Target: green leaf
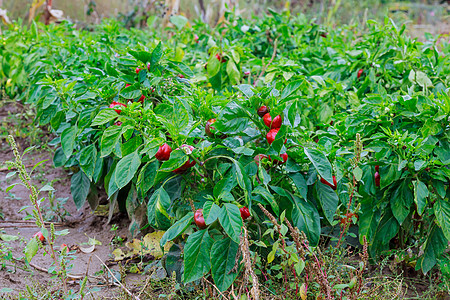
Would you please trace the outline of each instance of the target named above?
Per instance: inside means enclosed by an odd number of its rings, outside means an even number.
[[[170,155],[170,159],[166,161],[160,166],[159,171],[169,172],[174,170],[182,166],[186,162],[188,161],[189,157],[181,150],[173,150]]]
[[[273,196],[267,189],[262,186],[257,186],[252,192],[252,194],[255,194],[260,195],[271,205],[272,209],[277,216],[279,215],[279,208],[278,204]]]
[[[151,57],[150,64],[151,62],[151,70],[153,70],[155,66],[160,60],[162,57],[163,54],[162,45],[160,41],[157,46],[156,46],[152,52]]]
[[[55,168],[58,168],[64,166],[68,159],[64,153],[63,149],[60,146],[55,152],[53,158],[53,163]]]
[[[211,248],[213,245],[214,241],[209,235],[207,230],[199,230],[188,237],[184,250],[184,280],[183,280],[185,284],[199,279],[203,277],[203,275],[207,274],[211,268],[210,256]]]
[[[174,224],[165,232],[160,241],[160,246],[163,248],[167,242],[171,241],[176,238],[184,232],[189,226],[192,223],[194,214],[193,212],[189,212],[189,213],[179,220]]]
[[[243,224],[240,212],[238,207],[234,204],[229,203],[225,203],[221,209],[221,212],[219,216],[219,221],[222,226],[224,230],[231,239],[237,243],[239,243],[240,239],[240,235]]]
[[[139,154],[135,151],[121,159],[117,164],[115,174],[115,181],[119,189],[123,188],[126,185],[132,180],[139,167],[141,162]]]
[[[321,177],[325,179],[328,182],[333,182],[332,173],[332,167],[326,156],[320,151],[315,149],[312,149],[304,148],[304,152],[315,168]]]
[[[372,243],[375,250],[379,252],[384,249],[384,247],[388,245],[391,239],[395,237],[399,230],[400,226],[397,220],[392,213],[391,208],[387,207],[384,214],[378,224],[377,230]],[[370,240],[369,243],[370,245]]]
[[[300,87],[301,83],[304,80],[299,80],[291,82],[284,88],[284,89],[281,94],[280,99],[280,100],[284,99],[288,97],[293,93]]]
[[[119,126],[109,126],[104,132],[101,139],[101,157],[104,157],[110,154],[116,146],[117,142],[118,143],[121,136],[121,132],[122,128]]]
[[[302,174],[298,173],[289,173],[288,176],[293,180],[294,184],[297,188],[298,191],[303,198],[304,199],[306,200],[307,198],[307,194],[308,190],[306,182]]]
[[[240,79],[240,73],[236,65],[232,59],[228,60],[226,68],[226,71],[229,77],[231,85],[235,85],[235,84],[239,83]]]
[[[237,86],[240,91],[248,98],[252,97],[254,95],[253,88],[251,85],[247,84],[242,84]]]
[[[82,169],[89,179],[91,181],[94,173],[97,156],[97,150],[94,144],[92,144],[82,149],[79,160],[81,169]]]
[[[140,61],[144,63],[144,64],[151,61],[151,55],[149,52],[145,51],[139,51],[129,50],[129,53],[135,58]]]
[[[318,200],[318,202],[322,208],[322,209],[327,220],[330,224],[332,223],[339,201],[339,199],[336,193],[332,188],[327,185],[323,184],[315,184]]]
[[[147,205],[147,216],[149,225],[158,228],[162,225],[166,225],[162,223],[161,224],[161,220],[165,221],[164,220],[161,215],[166,215],[168,219],[168,216],[166,211],[170,205],[170,198],[169,196],[163,187],[161,187],[155,191],[150,198]]]
[[[237,260],[236,256],[240,245],[227,237],[223,239],[215,242],[212,247],[211,252],[211,273],[215,284],[221,292],[225,291],[229,288],[236,278],[239,272],[231,272],[234,267]]]
[[[75,143],[75,141],[77,133],[77,128],[76,126],[72,126],[67,128],[62,132],[61,137],[61,146],[66,157],[69,158],[72,154]]]
[[[442,229],[444,234],[446,238],[450,241],[450,202],[446,200],[438,198],[437,199],[434,205],[434,211],[437,221],[437,222]]]
[[[430,231],[425,242],[422,247],[423,251],[423,255],[417,259],[416,270],[421,269],[425,274],[433,268],[437,262],[437,259],[440,257],[447,247],[449,241],[445,237],[443,232],[441,228],[440,228],[434,223]]]
[[[145,195],[153,186],[159,164],[156,160],[152,162],[148,162],[141,170],[138,176],[137,183],[137,187],[141,189],[142,195]]]
[[[203,214],[205,221],[206,225],[208,225],[212,223],[217,220],[217,219],[221,213],[221,210],[219,206],[213,202],[211,201],[206,201],[203,206]]]
[[[77,209],[80,209],[84,204],[88,195],[90,187],[90,181],[89,179],[82,170],[80,170],[72,176],[71,181],[71,193],[75,204]]]
[[[39,248],[39,245],[36,239],[37,238],[32,238],[27,244],[24,250],[25,256],[29,263],[36,254]]]
[[[118,116],[117,112],[113,109],[108,108],[100,111],[94,119],[91,125],[92,127],[102,125],[113,120],[118,117]]]
[[[359,229],[359,239],[361,244],[363,244],[363,238],[365,235],[368,242],[371,241],[376,232],[378,224],[379,223],[381,214],[378,208],[374,207],[374,206],[370,199],[361,203],[361,211],[359,214],[359,223],[358,221]]]
[[[429,196],[429,192],[427,187],[424,183],[419,180],[417,180],[413,182],[414,190],[414,200],[417,206],[417,211],[420,216],[422,215],[426,207],[427,203],[427,197]]]
[[[445,141],[440,141],[439,144],[440,144],[439,147],[435,148],[434,152],[442,163],[442,164],[446,165],[450,164],[450,143]]]
[[[320,218],[319,214],[317,210],[313,205],[298,197],[294,195],[292,198],[293,205],[292,216],[293,225],[297,227],[301,231],[305,233],[309,241],[312,246],[317,246],[318,244],[321,231],[320,222]]]
[[[209,77],[212,77],[219,73],[221,64],[214,54],[212,54],[209,59],[207,63],[207,72]]]
[[[402,182],[394,192],[391,197],[390,201],[392,212],[395,217],[399,223],[401,225],[408,215],[412,204],[414,199],[411,191],[409,188],[409,180],[403,180]]]

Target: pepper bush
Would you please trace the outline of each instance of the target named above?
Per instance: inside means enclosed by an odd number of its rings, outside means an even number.
[[[98,206],[98,187],[104,187],[110,203],[110,219],[116,207],[127,212],[131,220],[130,232],[134,235],[147,226],[165,231],[160,246],[175,240],[168,257],[181,257],[180,247],[184,247],[183,266],[169,259],[165,269],[174,270],[185,283],[197,280],[210,273],[221,292],[230,287],[242,268],[234,268],[244,225],[248,228],[253,250],[271,262],[278,249],[273,237],[264,233],[272,226],[258,204],[278,218],[286,218],[306,236],[311,246],[318,246],[322,232],[339,232],[344,224],[356,229],[360,243],[367,238],[370,253],[374,258],[390,249],[415,248],[415,268],[426,273],[435,266],[450,241],[450,147],[449,44],[438,45],[430,35],[423,44],[405,35],[405,26],[399,27],[387,18],[383,25],[371,20],[365,33],[352,26],[330,29],[312,23],[303,16],[272,13],[264,18],[245,21],[227,12],[224,27],[215,30],[196,22],[190,27],[177,24],[177,33],[169,39],[151,30],[126,30],[113,20],[107,20],[92,31],[78,30],[70,23],[47,26],[33,23],[28,29],[18,22],[4,33],[0,54],[2,81],[6,93],[37,107],[36,122],[41,126],[48,126],[57,137],[50,143],[57,147],[53,160],[55,167],[72,168],[71,192],[78,209],[88,202],[93,210]],[[266,125],[257,111],[264,105],[272,119]],[[291,262],[301,274],[304,263],[298,259]],[[272,129],[276,115],[281,117],[281,124]],[[240,217],[244,208],[249,210],[251,218]]]

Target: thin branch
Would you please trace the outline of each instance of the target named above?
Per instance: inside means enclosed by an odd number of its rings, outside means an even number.
[[[277,38],[274,43],[274,50],[271,58],[267,65],[266,63],[262,68],[261,72],[257,78],[254,83],[254,87],[256,87],[258,82],[260,78],[265,72],[267,68],[273,61],[276,56],[278,40]]]
[[[138,297],[134,295],[118,280],[114,275],[108,266],[95,254],[94,254],[97,258],[108,271],[111,275],[116,281],[123,290],[131,297],[136,300],[140,300],[139,297]]]

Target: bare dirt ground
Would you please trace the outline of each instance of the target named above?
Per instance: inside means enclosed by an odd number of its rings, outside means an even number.
[[[128,231],[128,216],[121,214],[117,214],[108,225],[106,216],[97,215],[92,212],[87,204],[78,211],[75,207],[70,192],[70,173],[61,168],[54,168],[52,162],[52,150],[46,146],[46,141],[53,139],[50,135],[42,133],[39,143],[35,149],[25,155],[23,159],[29,173],[35,164],[43,160],[48,160],[33,171],[32,182],[38,189],[47,184],[53,184],[55,198],[68,198],[66,202],[57,209],[52,210],[49,207],[48,192],[40,193],[41,198],[45,195],[46,199],[42,204],[42,213],[55,222],[57,231],[67,229],[69,234],[57,238],[55,248],[59,250],[61,244],[65,244],[74,251],[79,247],[88,248],[87,242],[92,238],[100,242],[91,253],[76,252],[74,260],[69,263],[73,266],[69,273],[73,278],[69,283],[69,289],[78,290],[80,281],[85,275],[89,276],[87,290],[92,292],[91,299],[115,299],[123,293],[121,288],[108,283],[114,282],[100,261],[104,262],[111,259],[111,253],[115,247],[110,244],[115,236],[127,237]],[[19,240],[8,242],[0,241],[5,246],[10,245],[11,251],[10,264],[2,267],[0,258],[0,289],[9,288],[11,292],[1,295],[1,299],[15,298],[20,293],[24,294],[26,285],[30,286],[37,291],[41,290],[54,291],[61,287],[61,280],[55,279],[45,271],[50,268],[52,261],[48,255],[44,256],[41,248],[31,262],[31,267],[27,269],[23,261],[23,250],[27,241],[39,230],[33,221],[24,221],[30,216],[31,208],[22,209],[31,205],[29,198],[29,192],[23,185],[17,185],[8,192],[4,191],[8,186],[21,180],[16,177],[6,178],[7,173],[12,172],[6,168],[5,161],[14,160],[12,151],[6,140],[4,130],[0,144],[0,214],[4,214],[0,221],[0,234],[18,236]],[[18,128],[14,114],[19,113],[24,109],[20,104],[12,103],[0,108],[0,125],[9,132],[16,130],[22,131],[27,128]],[[20,153],[29,146],[29,139],[23,138],[17,138]],[[57,214],[56,210],[62,215],[67,214],[64,219],[54,218]],[[113,224],[117,225],[117,230],[111,230]],[[106,194],[99,197],[106,201]],[[130,276],[131,281],[137,279]],[[116,276],[121,276],[116,271]]]

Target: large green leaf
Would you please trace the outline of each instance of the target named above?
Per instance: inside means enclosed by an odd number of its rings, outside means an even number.
[[[62,132],[61,137],[61,146],[67,158],[69,158],[72,154],[75,143],[76,136],[77,134],[77,128],[76,126],[72,126],[67,128]]]
[[[440,145],[435,150],[435,152],[440,161],[445,165],[446,165],[450,164],[450,143],[445,141],[440,141]]]
[[[441,228],[440,228],[434,223],[430,231],[425,242],[422,247],[423,251],[423,255],[417,259],[416,270],[421,269],[425,274],[432,269],[437,262],[437,258],[439,258],[447,247],[449,241],[445,237],[443,232]]]
[[[211,248],[213,245],[214,241],[209,235],[207,230],[199,230],[188,237],[184,250],[184,273],[183,275],[184,279],[184,283],[188,283],[199,279],[203,277],[203,275],[207,274],[211,268],[210,256]]]
[[[162,45],[160,41],[157,46],[154,49],[151,54],[151,61],[150,59],[151,66],[151,70],[153,70],[156,64],[159,62],[163,55]]]
[[[36,255],[39,248],[38,242],[37,242],[36,238],[32,238],[27,244],[25,247],[24,252],[26,258],[29,263],[35,255]]]
[[[404,179],[401,183],[391,196],[390,201],[392,212],[395,217],[399,223],[401,225],[408,215],[410,211],[412,204],[414,200],[413,195],[409,187],[409,181]]]
[[[308,202],[294,195],[292,198],[293,205],[292,216],[293,225],[297,227],[301,231],[303,231],[306,235],[310,244],[313,246],[317,246],[318,244],[321,231],[320,222],[320,217],[318,212],[316,208]]]
[[[219,221],[225,231],[231,239],[237,243],[239,243],[241,230],[243,224],[240,212],[238,207],[234,204],[229,203],[225,203],[221,209],[221,212],[219,216]]]
[[[291,178],[299,193],[304,199],[307,199],[307,195],[308,189],[306,182],[302,174],[298,173],[290,173],[287,175]]]
[[[206,201],[203,206],[203,214],[205,221],[206,225],[208,225],[212,223],[217,220],[221,213],[221,208],[215,203],[211,201]]]
[[[175,223],[165,232],[160,241],[160,246],[163,248],[168,241],[171,241],[177,237],[185,231],[189,226],[192,223],[194,214],[193,212],[189,212],[189,213]]]
[[[442,230],[446,238],[450,241],[450,200],[446,200],[438,198],[437,199],[434,205],[434,212],[437,219],[437,222]]]
[[[234,267],[236,262],[239,263],[239,259],[236,256],[240,245],[227,237],[223,239],[215,242],[212,247],[211,252],[211,264],[212,266],[211,271],[214,282],[218,289],[223,292],[229,288],[236,278],[239,272],[231,272]]]
[[[141,170],[138,176],[137,185],[143,195],[145,195],[150,189],[154,184],[154,180],[156,176],[158,166],[159,166],[158,162],[156,160],[152,162],[148,162]]]
[[[88,177],[86,176],[82,170],[80,170],[72,176],[71,181],[71,193],[75,204],[77,209],[81,208],[85,202],[89,192],[90,186],[90,181]]]
[[[332,223],[335,212],[339,203],[339,199],[336,193],[332,188],[327,185],[323,184],[315,184],[317,194],[318,202],[322,208],[323,211],[326,218],[330,224]]]
[[[92,144],[82,149],[81,153],[80,154],[80,160],[79,158],[80,167],[91,181],[94,174],[97,156],[97,150],[94,144]]]
[[[107,108],[100,111],[94,119],[91,125],[92,126],[97,126],[102,125],[108,122],[117,118],[118,117],[118,113],[113,109],[111,109]]]
[[[274,197],[267,189],[262,186],[257,186],[252,192],[252,194],[255,194],[260,195],[271,205],[272,209],[277,216],[279,215],[279,206]]]
[[[427,187],[425,183],[424,183],[419,180],[417,180],[413,182],[414,188],[414,200],[416,204],[417,208],[418,215],[422,215],[426,207],[427,203],[427,197],[429,196],[429,192]]]
[[[395,237],[399,230],[400,226],[397,220],[394,216],[389,206],[386,210],[379,223],[372,243],[375,250],[379,252],[385,248],[389,243],[391,239]]]
[[[110,154],[116,146],[116,145],[119,141],[120,136],[121,138],[121,134],[122,128],[119,126],[109,126],[104,132],[102,136],[100,145],[101,151],[101,157],[104,157]]]
[[[359,223],[358,221],[359,229],[359,235],[360,243],[363,244],[363,237],[365,236],[368,242],[372,240],[375,233],[377,229],[378,224],[380,220],[381,213],[377,207],[373,205],[372,199],[368,199],[368,201],[363,201],[361,204],[361,211],[359,215]]]
[[[138,169],[141,163],[140,156],[136,151],[126,156],[120,160],[117,164],[115,174],[115,181],[119,189],[123,188],[126,185],[132,180]]]
[[[321,177],[325,179],[328,182],[333,182],[332,173],[332,167],[326,156],[320,151],[315,149],[312,149],[304,148],[304,152],[315,168]]]
[[[170,207],[170,198],[169,196],[163,187],[161,187],[154,192],[150,198],[147,205],[147,216],[149,225],[153,226],[157,228],[166,227],[168,219],[168,215],[166,210]]]

